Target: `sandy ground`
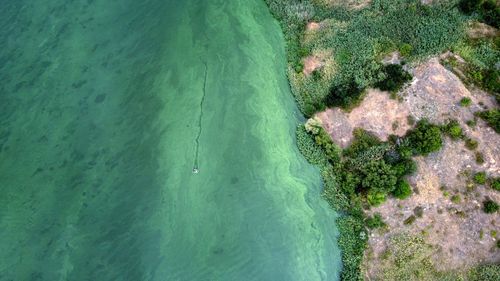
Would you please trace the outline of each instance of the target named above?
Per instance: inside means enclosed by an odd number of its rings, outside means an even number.
[[[333,63],[333,54],[331,50],[327,49],[325,50],[322,49],[318,50],[314,50],[312,55],[308,56],[303,59],[304,68],[303,69],[303,75],[308,76],[314,72],[314,70],[319,69],[325,67],[330,68]]]
[[[386,140],[389,134],[403,135],[412,127],[409,116],[417,120],[426,118],[435,123],[443,123],[450,119],[458,120],[466,135],[478,141],[480,146],[474,151],[467,150],[462,140],[455,141],[446,137],[444,145],[441,150],[426,157],[416,157],[419,168],[416,174],[408,178],[415,192],[413,196],[404,201],[392,199],[380,206],[369,210],[367,214],[380,213],[388,225],[387,230],[370,233],[369,248],[365,261],[366,275],[372,277],[377,275],[376,266],[380,254],[386,249],[388,238],[398,233],[407,232],[425,236],[426,242],[436,246],[432,257],[441,270],[460,270],[484,262],[500,262],[500,252],[495,245],[495,231],[500,231],[500,219],[498,215],[488,215],[481,210],[483,200],[488,197],[500,202],[500,194],[485,186],[473,184],[471,178],[475,171],[484,171],[490,176],[500,176],[500,136],[496,133],[481,120],[477,120],[476,126],[472,128],[464,123],[474,118],[474,112],[496,106],[493,97],[477,89],[468,90],[457,76],[446,69],[434,58],[412,70],[414,78],[410,85],[398,93],[398,99],[391,99],[389,93],[381,92],[377,90],[369,90],[362,103],[350,112],[346,112],[338,108],[329,109],[316,115],[322,120],[324,127],[339,146],[346,147],[352,140],[352,132],[354,128],[361,127],[373,133],[381,139]],[[402,221],[416,213],[420,208],[422,212],[413,224],[405,225]],[[471,107],[460,107],[459,102],[462,97],[469,97],[472,101]],[[477,164],[475,160],[476,151],[482,153],[484,158],[484,164]],[[454,203],[449,199],[454,195],[460,195],[460,202]]]
[[[493,37],[499,36],[500,34],[499,30],[493,27],[483,23],[479,22],[471,22],[468,27],[467,32],[467,34],[470,38],[477,39],[475,38]]]

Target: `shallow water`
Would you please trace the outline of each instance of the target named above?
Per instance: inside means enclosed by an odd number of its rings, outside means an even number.
[[[341,261],[336,242],[335,215],[320,198],[320,175],[299,155],[294,142],[294,131],[299,118],[286,82],[283,39],[278,26],[262,1],[173,0],[121,1],[97,0],[78,1],[70,0],[0,0],[0,204],[0,280],[337,280]],[[195,165],[199,173],[191,173]]]

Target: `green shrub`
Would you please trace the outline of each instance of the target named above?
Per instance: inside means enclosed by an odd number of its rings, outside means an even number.
[[[411,159],[405,159],[393,165],[393,169],[398,177],[402,177],[404,176],[413,174],[417,169],[417,165],[415,161]]]
[[[318,165],[322,166],[328,161],[321,147],[315,143],[313,137],[308,133],[303,125],[297,127],[296,133],[297,145],[299,150],[305,158],[309,163]]]
[[[482,2],[481,9],[480,9],[482,17],[485,22],[486,23],[499,29],[500,25],[500,9],[495,0],[486,0]]]
[[[463,137],[463,132],[461,127],[458,122],[459,121],[454,120],[450,120],[443,128],[444,132],[453,139],[456,140]]]
[[[496,109],[486,111],[478,112],[477,115],[481,118],[491,127],[498,133],[500,133],[500,110]]]
[[[338,85],[333,85],[324,99],[322,103],[323,103],[328,107],[332,107],[336,106],[346,108],[358,102],[365,88],[359,86],[355,82],[351,81],[352,82]]]
[[[495,190],[500,191],[500,178],[493,178],[491,179],[490,180],[490,187],[494,189]]]
[[[384,66],[383,71],[382,71],[386,78],[376,83],[375,86],[376,87],[383,91],[387,91],[394,92],[398,91],[404,84],[412,79],[412,76],[402,68],[402,66],[398,64],[391,64]]]
[[[386,198],[386,193],[379,191],[374,190],[370,190],[367,195],[366,197],[368,202],[371,206],[378,206],[384,202],[385,202]]]
[[[467,149],[471,150],[475,150],[478,146],[478,141],[470,138],[467,138],[465,141],[465,145]]]
[[[463,97],[460,101],[460,105],[463,107],[468,107],[472,104],[472,100],[468,97]]]
[[[396,187],[392,193],[394,197],[403,200],[411,196],[412,192],[411,186],[410,186],[408,182],[404,180],[399,180],[396,186]]]
[[[500,28],[500,9],[495,0],[461,0],[459,3],[459,7],[462,12],[469,15],[475,12],[479,15],[482,20],[486,23],[497,28]]]
[[[459,3],[459,7],[462,12],[469,15],[480,8],[481,2],[484,0],[461,0]]]
[[[490,199],[489,199],[483,202],[483,209],[485,213],[491,214],[497,212],[500,207],[499,206],[497,203]]]
[[[477,164],[483,164],[485,161],[482,153],[478,152],[476,152],[475,155],[475,160]]]
[[[344,155],[350,157],[355,157],[359,154],[365,151],[371,147],[380,145],[381,141],[375,136],[364,130],[360,128],[355,128],[353,132],[354,139],[349,147],[344,150]]]
[[[406,225],[410,225],[414,223],[416,220],[416,216],[414,215],[409,216],[407,219],[405,219],[403,223]]]
[[[410,56],[413,51],[413,47],[409,44],[406,44],[406,43],[402,45],[401,46],[399,50],[400,54],[404,57],[406,57]]]
[[[471,120],[466,121],[466,123],[469,127],[473,128],[475,127],[477,122],[476,121],[475,119],[471,119]]]
[[[483,80],[482,87],[485,89],[494,93],[496,93],[500,92],[500,71],[499,71],[495,69],[488,69],[483,71]]]
[[[415,154],[420,155],[426,155],[432,152],[439,150],[442,146],[442,140],[441,133],[439,127],[430,123],[426,120],[422,120],[417,123],[415,128],[408,133],[407,137],[412,148]]]
[[[334,163],[339,161],[340,159],[340,155],[341,151],[339,147],[334,143],[333,142],[331,138],[328,134],[324,129],[321,129],[319,133],[316,135],[314,137],[316,144],[317,144],[323,148],[325,152],[328,159]]]
[[[361,181],[361,185],[364,190],[370,190],[379,192],[384,193],[389,193],[393,191],[396,185],[397,177],[395,172],[390,165],[386,164],[382,159],[378,161],[372,161],[368,163],[364,166],[360,168]]]
[[[304,130],[312,135],[315,143],[325,151],[325,155],[330,162],[335,163],[340,162],[340,157],[341,151],[339,147],[333,142],[330,136],[323,128],[320,120],[315,118],[310,118],[303,127],[305,128],[297,132],[302,135]]]
[[[456,204],[460,203],[461,199],[460,195],[456,194],[457,195],[454,195],[450,198],[451,202],[455,203]]]
[[[486,173],[484,172],[478,172],[474,174],[473,179],[475,183],[480,184],[485,184],[486,182],[487,176],[486,178]]]
[[[396,148],[397,151],[402,159],[410,159],[413,155],[414,153],[413,148],[412,148],[408,138],[406,138],[401,141],[401,142]]]
[[[386,226],[386,224],[379,213],[375,213],[373,217],[369,217],[365,219],[365,225],[369,228],[371,229],[382,228]]]

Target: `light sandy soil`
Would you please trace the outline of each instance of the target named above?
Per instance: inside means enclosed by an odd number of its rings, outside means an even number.
[[[484,171],[490,176],[500,176],[500,136],[496,133],[481,120],[477,120],[477,125],[473,128],[468,127],[465,122],[474,118],[474,112],[496,106],[493,97],[477,89],[468,90],[456,75],[446,69],[434,58],[412,70],[414,78],[410,85],[398,93],[399,101],[390,98],[389,94],[375,90],[369,90],[362,103],[350,112],[335,108],[316,114],[322,121],[325,128],[339,146],[346,147],[352,140],[352,130],[357,127],[364,128],[385,141],[389,134],[404,135],[411,126],[407,117],[411,115],[417,120],[424,118],[440,125],[451,118],[458,120],[466,135],[479,141],[479,145],[476,151],[482,153],[485,161],[482,165],[475,162],[475,151],[467,150],[462,140],[454,141],[446,137],[443,148],[439,151],[428,156],[415,158],[419,167],[417,173],[408,179],[416,193],[406,200],[390,199],[381,206],[369,210],[367,214],[380,213],[388,226],[388,230],[371,232],[364,266],[367,276],[372,278],[378,275],[376,266],[381,254],[386,249],[388,238],[398,233],[407,232],[424,236],[427,243],[435,245],[435,250],[432,257],[440,270],[463,270],[483,262],[500,262],[500,252],[496,246],[492,231],[500,231],[500,216],[485,214],[482,210],[482,202],[488,197],[500,202],[500,193],[482,185],[472,184],[471,175],[477,171]],[[406,225],[402,222],[415,213],[415,208],[421,208],[423,212],[413,224]],[[471,107],[460,107],[459,102],[462,97],[469,97],[472,101]],[[461,201],[455,204],[449,199],[454,195],[460,195]]]
[[[313,31],[320,30],[318,29],[322,26],[319,23],[315,22],[309,22],[306,27],[306,32],[309,31]]]
[[[371,132],[384,141],[392,134],[403,136],[410,127],[407,123],[407,117],[410,113],[408,106],[395,100],[389,98],[389,94],[375,89],[370,89],[360,105],[350,112],[346,112],[339,108],[333,108],[316,114],[322,120],[323,126],[327,132],[331,135],[334,142],[344,149],[351,143],[353,136],[353,129],[360,127]]]
[[[325,66],[332,65],[333,63],[333,55],[331,50],[314,50],[312,55],[308,56],[303,59],[304,68],[303,69],[303,74],[307,76],[311,74],[316,70],[321,68]]]
[[[477,22],[470,22],[467,31],[467,35],[471,38],[475,39],[479,38],[490,37],[495,37],[500,35],[500,34],[499,30],[493,27],[483,23]]]

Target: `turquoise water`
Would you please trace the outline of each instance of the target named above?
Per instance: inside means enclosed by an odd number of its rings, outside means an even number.
[[[338,280],[340,257],[336,242],[335,215],[320,198],[320,174],[301,157],[294,144],[294,132],[298,117],[286,80],[283,37],[262,0],[111,1],[107,0],[67,1],[60,0],[26,1],[0,0],[0,38],[3,43],[0,53],[0,276],[2,280]]]

